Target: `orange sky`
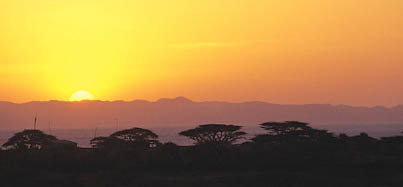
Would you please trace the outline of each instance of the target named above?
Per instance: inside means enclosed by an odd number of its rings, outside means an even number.
[[[363,105],[394,105],[403,103],[403,0],[253,0],[157,0],[151,1],[115,0],[0,0],[0,100],[23,102],[34,100],[68,100],[75,91],[87,90],[98,100],[123,100],[144,99],[153,100],[163,97],[185,96],[194,100],[250,101],[257,100],[279,103],[321,103]]]

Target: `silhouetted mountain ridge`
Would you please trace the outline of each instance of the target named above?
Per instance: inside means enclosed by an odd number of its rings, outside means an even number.
[[[145,127],[156,126],[154,127],[175,126],[192,126],[205,123],[229,123],[243,125],[255,125],[262,122],[269,121],[275,121],[296,120],[308,122],[315,124],[380,124],[403,123],[403,105],[388,108],[379,106],[373,107],[321,104],[293,105],[283,105],[257,101],[233,103],[229,102],[209,101],[199,102],[193,101],[184,97],[171,98],[163,98],[156,101],[139,100],[127,101],[85,101],[77,102],[55,101],[36,101],[18,104],[9,102],[0,102],[0,128],[6,129],[13,128],[28,128],[32,127],[34,117],[38,116],[38,126],[42,128],[81,128],[114,128],[117,118],[121,127],[141,126]]]

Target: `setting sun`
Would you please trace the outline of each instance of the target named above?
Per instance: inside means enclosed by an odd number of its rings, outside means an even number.
[[[26,186],[30,184],[65,187],[76,186],[205,186],[223,187],[230,186],[336,186],[403,186],[403,0],[121,0],[0,0],[0,186]]]
[[[72,101],[78,101],[89,100],[93,100],[94,98],[94,96],[90,93],[86,91],[78,91],[73,94],[72,95],[69,100]]]
[[[20,103],[35,100],[66,100],[77,90],[89,90],[96,94],[96,100],[122,100],[129,101],[138,99],[155,100],[164,97],[186,96],[198,101],[215,100],[237,102],[257,100],[275,103],[290,104],[323,103],[374,106],[378,105],[389,106],[403,103],[403,72],[403,47],[402,0],[286,0],[282,1],[268,0],[220,0],[197,0],[193,1],[179,0],[166,1],[116,0],[39,0],[24,0],[20,1],[0,0],[0,99]]]

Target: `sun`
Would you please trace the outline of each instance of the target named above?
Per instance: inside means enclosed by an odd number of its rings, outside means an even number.
[[[74,93],[73,93],[69,100],[72,101],[77,101],[90,100],[94,100],[94,96],[90,93],[86,91],[78,91]]]

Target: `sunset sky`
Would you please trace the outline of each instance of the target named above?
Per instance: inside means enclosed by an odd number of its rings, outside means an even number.
[[[137,0],[0,0],[0,101],[25,102],[35,100],[68,100],[73,93],[80,90],[88,91],[98,100],[127,100],[142,99],[153,100],[164,97],[184,96],[197,101],[215,100],[236,102],[257,100],[285,104],[325,103],[372,106],[377,105],[391,106],[403,103],[403,0],[218,0],[155,0],[151,1]]]

